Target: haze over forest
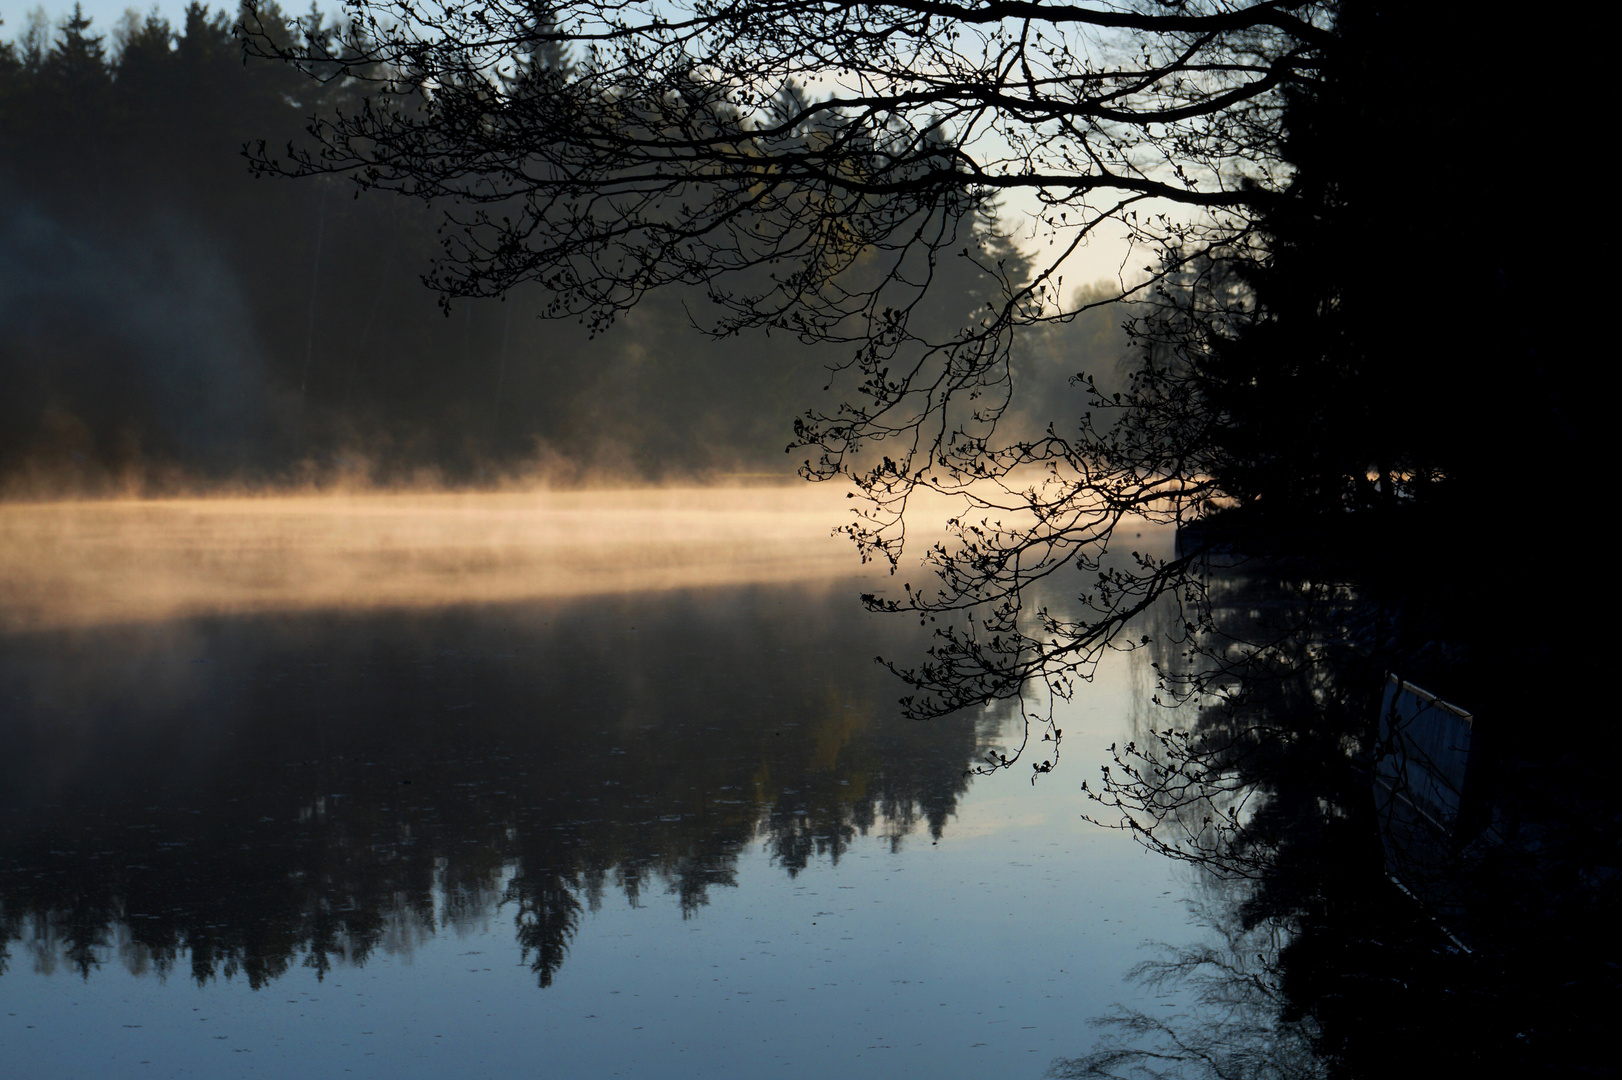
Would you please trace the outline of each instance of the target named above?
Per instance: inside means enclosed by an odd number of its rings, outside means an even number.
[[[0,492],[17,497],[332,481],[486,483],[545,470],[554,476],[655,480],[743,473],[791,473],[802,457],[786,453],[794,417],[814,405],[831,409],[843,389],[827,368],[849,358],[846,346],[807,347],[784,333],[714,340],[692,328],[704,298],[663,289],[595,340],[575,321],[540,318],[549,296],[532,288],[499,301],[458,301],[445,310],[422,280],[439,248],[440,209],[383,194],[357,197],[344,180],[255,179],[242,150],[261,139],[274,151],[300,139],[313,111],[355,108],[358,98],[344,84],[317,85],[277,63],[243,59],[230,13],[192,4],[178,27],[155,14],[104,27],[74,14],[7,19],[0,51],[0,337]],[[1027,335],[1015,359],[1017,426],[1026,432],[1074,421],[1086,400],[1067,380],[1082,369],[1107,375],[1125,346],[1120,313],[1098,308],[1069,325]],[[966,257],[944,262],[928,300],[929,335],[943,338],[973,317],[990,284]],[[1002,260],[1015,280],[1029,270],[1012,243],[976,226],[983,259]]]

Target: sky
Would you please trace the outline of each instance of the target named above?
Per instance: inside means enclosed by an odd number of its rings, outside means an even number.
[[[172,1],[164,4],[134,5],[118,0],[81,0],[81,6],[85,14],[93,20],[92,29],[104,33],[109,33],[127,10],[135,10],[143,14],[155,9],[174,24],[182,20],[185,4]],[[40,5],[9,2],[0,5],[0,18],[4,24],[0,31],[7,39],[14,38],[26,25],[28,13],[36,7],[43,6],[53,25],[71,10],[71,3],[53,3]]]

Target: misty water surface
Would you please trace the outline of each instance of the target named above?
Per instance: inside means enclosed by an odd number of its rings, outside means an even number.
[[[917,655],[929,630],[861,611],[851,552],[826,536],[837,517],[821,493],[713,492],[382,496],[9,507],[3,510],[4,643],[0,653],[0,1058],[27,1075],[442,1075],[472,1066],[498,1076],[1033,1076],[1091,1043],[1086,1021],[1121,1000],[1171,1006],[1121,984],[1144,939],[1183,935],[1177,870],[1082,820],[1078,784],[1127,721],[1136,673],[1121,657],[1069,709],[1064,769],[1033,788],[1025,775],[966,776],[986,751],[1018,737],[1008,708],[916,724],[896,715],[901,686],[872,659]]]

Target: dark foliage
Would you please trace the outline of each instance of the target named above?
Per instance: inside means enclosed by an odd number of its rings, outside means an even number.
[[[539,322],[553,298],[540,290],[516,290],[502,302],[465,300],[444,312],[420,279],[441,247],[439,207],[361,197],[335,182],[279,183],[251,178],[243,147],[311,148],[305,127],[365,107],[363,82],[311,82],[285,66],[244,57],[234,15],[191,5],[178,28],[155,15],[121,24],[109,37],[76,13],[53,29],[38,20],[0,51],[0,281],[0,476],[14,494],[350,477],[392,482],[426,471],[452,482],[488,482],[543,465],[562,477],[593,471],[628,478],[787,470],[792,417],[818,399],[832,358],[787,338],[711,341],[691,331],[693,294],[661,293],[605,335],[573,322]],[[331,25],[262,7],[253,25],[268,40],[325,52],[338,49]],[[981,271],[959,259],[941,274],[945,287],[923,317],[956,323]],[[511,76],[514,90],[535,97],[567,66],[561,54],[537,44]],[[965,244],[1000,243],[968,225]]]

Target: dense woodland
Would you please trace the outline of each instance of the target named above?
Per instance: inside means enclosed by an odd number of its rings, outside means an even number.
[[[199,484],[422,479],[485,484],[543,469],[554,479],[595,475],[652,478],[764,472],[791,475],[800,459],[785,453],[795,416],[824,398],[831,364],[847,358],[845,347],[801,345],[792,334],[751,334],[716,340],[693,331],[689,307],[706,298],[664,291],[595,337],[577,321],[540,318],[551,298],[539,289],[515,290],[503,300],[460,300],[446,308],[422,281],[441,245],[439,207],[383,195],[360,198],[340,179],[255,179],[244,148],[301,146],[308,118],[358,106],[354,82],[315,83],[281,63],[246,59],[230,13],[191,4],[180,27],[155,14],[103,28],[78,15],[8,26],[0,54],[0,371],[0,477],[12,496],[168,489]],[[1124,342],[1117,315],[1102,313],[1032,342],[1021,353],[1033,403],[1083,405],[1065,382],[1080,366],[1105,367]],[[930,318],[955,325],[977,300],[979,271],[959,259],[931,298]],[[330,27],[267,10],[288,38],[331,40]],[[1019,253],[984,228],[978,237],[995,256],[1019,265]],[[1077,346],[1097,354],[1083,366]]]

